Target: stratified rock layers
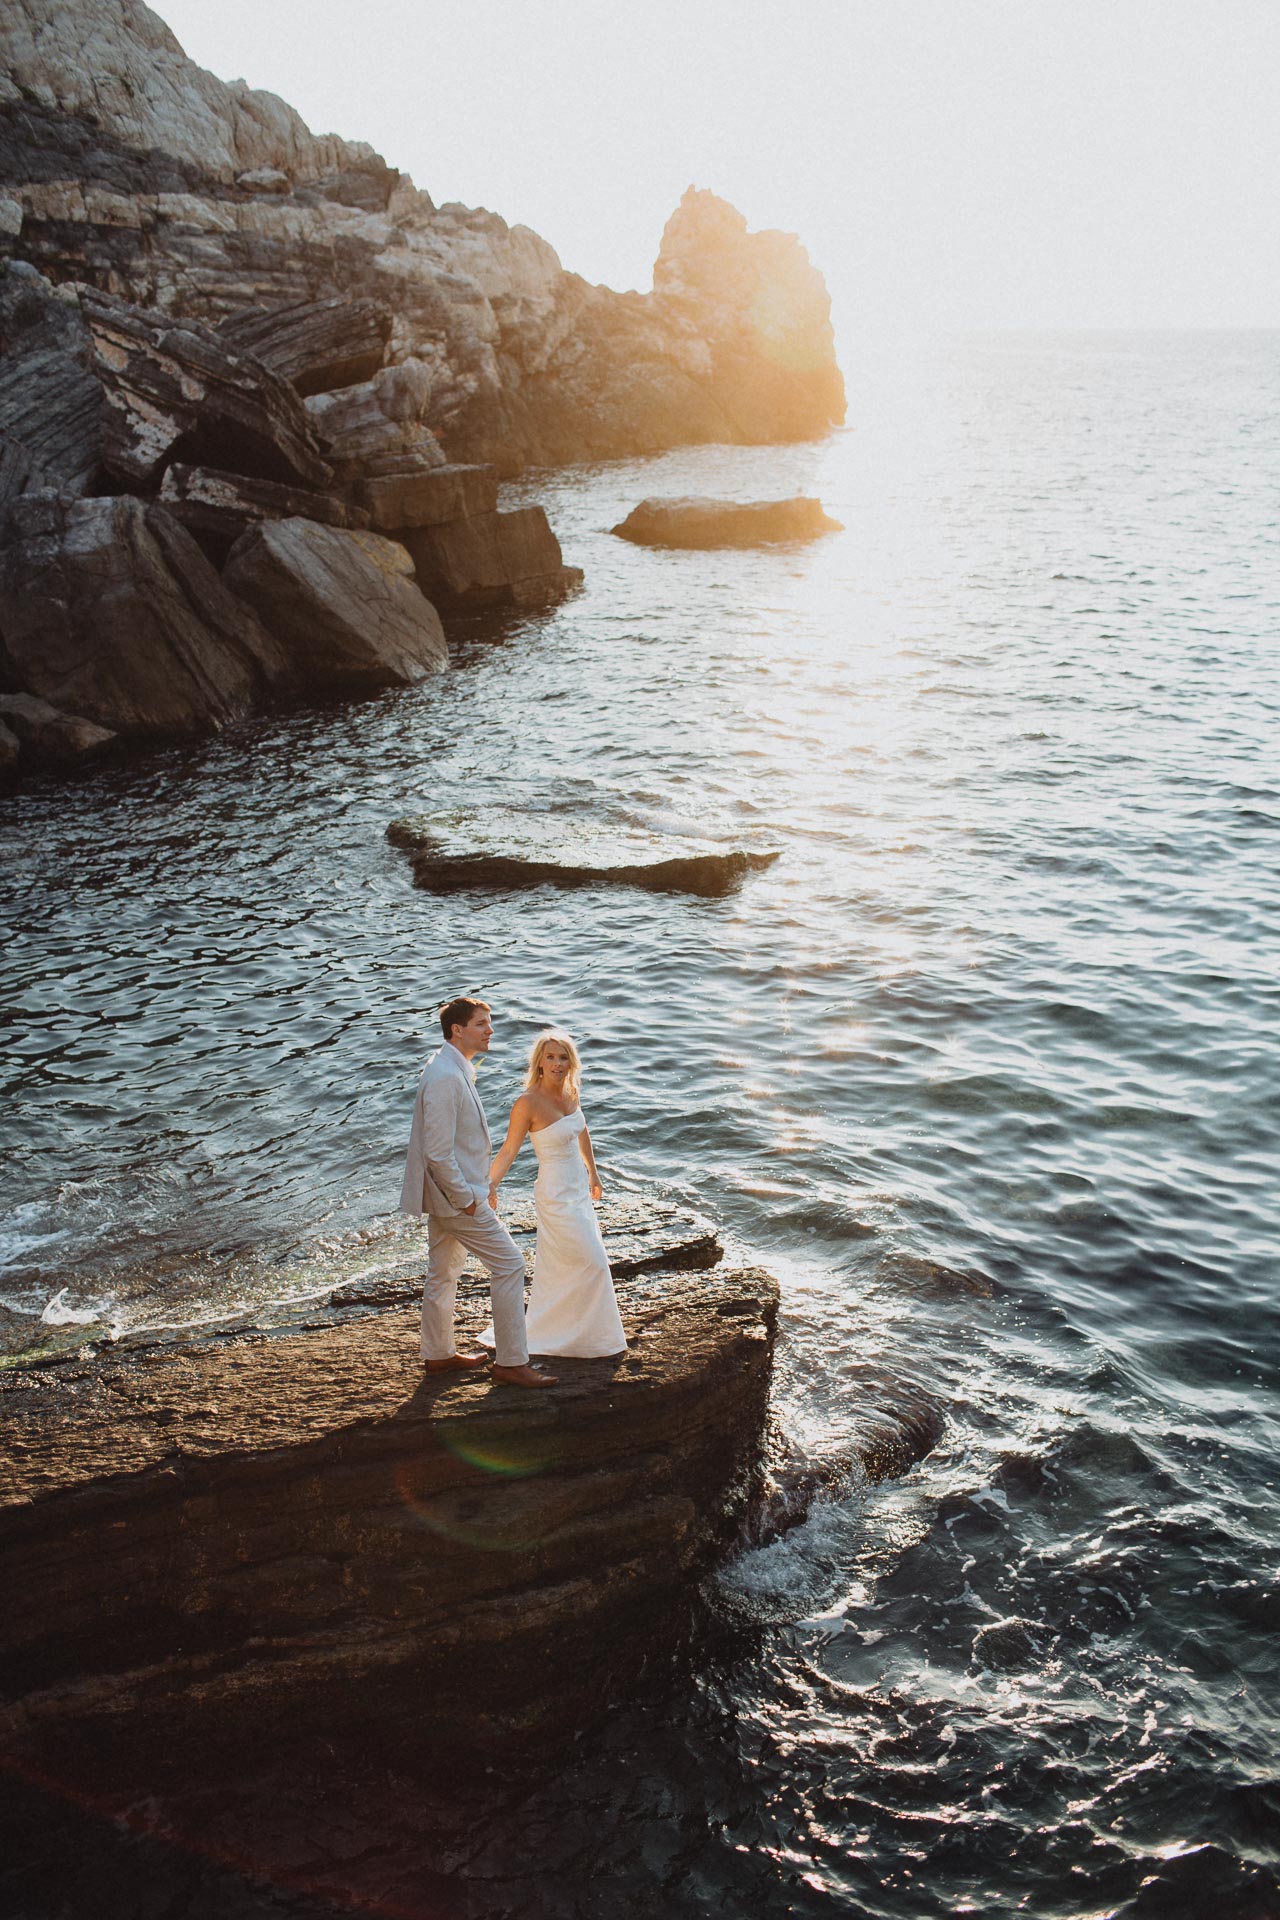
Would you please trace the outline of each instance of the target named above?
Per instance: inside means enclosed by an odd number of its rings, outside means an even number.
[[[653,1274],[633,1280],[622,1294],[630,1351],[619,1360],[557,1362],[558,1386],[535,1394],[470,1378],[423,1379],[415,1309],[351,1310],[337,1321],[6,1375],[0,1534],[9,1570],[0,1651],[6,1701],[0,1731],[10,1752],[37,1751],[44,1740],[113,1738],[154,1723],[196,1743],[248,1722],[281,1732],[348,1722],[468,1743],[583,1720],[617,1666],[635,1658],[663,1611],[715,1557],[739,1521],[766,1430],[777,1284],[756,1270]]]
[[[312,136],[294,111],[272,95],[219,81],[187,59],[165,25],[137,0],[95,0],[75,10],[56,0],[23,0],[0,19],[0,173],[9,200],[0,243],[56,281],[78,280],[174,318],[216,323],[229,346],[254,352],[307,395],[372,377],[385,360],[417,363],[428,390],[423,423],[454,460],[492,462],[508,473],[528,464],[627,454],[703,440],[758,441],[813,437],[844,416],[824,282],[792,235],[748,232],[744,217],[710,193],[689,190],[663,236],[652,295],[617,294],[564,272],[553,249],[530,230],[455,204],[440,207],[365,145]]]

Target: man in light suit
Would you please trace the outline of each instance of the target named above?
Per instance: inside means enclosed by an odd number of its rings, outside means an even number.
[[[486,1356],[457,1354],[453,1341],[457,1282],[468,1252],[475,1254],[489,1273],[495,1337],[494,1380],[535,1389],[555,1385],[554,1378],[529,1366],[525,1336],[524,1259],[488,1200],[491,1139],[476,1087],[473,1060],[487,1051],[493,1031],[490,1008],[483,1001],[461,996],[439,1010],[445,1043],[427,1063],[419,1080],[400,1207],[411,1215],[428,1214],[428,1262],[422,1305],[422,1353],[427,1373],[470,1370],[486,1365]]]

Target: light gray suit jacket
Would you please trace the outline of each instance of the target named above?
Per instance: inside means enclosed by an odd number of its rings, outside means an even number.
[[[400,1208],[411,1215],[451,1216],[464,1212],[475,1201],[486,1201],[492,1148],[486,1120],[465,1057],[447,1041],[425,1066],[418,1083]]]

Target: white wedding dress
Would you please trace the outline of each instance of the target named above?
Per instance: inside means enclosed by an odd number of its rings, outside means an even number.
[[[590,1194],[589,1175],[578,1144],[586,1123],[579,1108],[549,1125],[530,1132],[539,1169],[534,1193],[537,1224],[535,1271],[527,1306],[526,1331],[529,1353],[548,1356],[596,1358],[620,1354],[627,1348],[605,1249]],[[492,1327],[481,1336],[482,1344],[493,1344]]]

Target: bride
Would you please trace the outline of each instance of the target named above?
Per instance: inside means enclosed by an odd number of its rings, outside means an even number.
[[[496,1207],[498,1186],[515,1161],[527,1133],[531,1137],[538,1164],[535,1198],[537,1233],[534,1277],[527,1306],[526,1329],[529,1351],[544,1355],[591,1358],[618,1355],[627,1348],[604,1246],[592,1203],[603,1195],[586,1124],[578,1103],[581,1062],[572,1038],[560,1030],[547,1030],[540,1034],[531,1048],[524,1090],[513,1104],[506,1138],[490,1168],[490,1204]]]

